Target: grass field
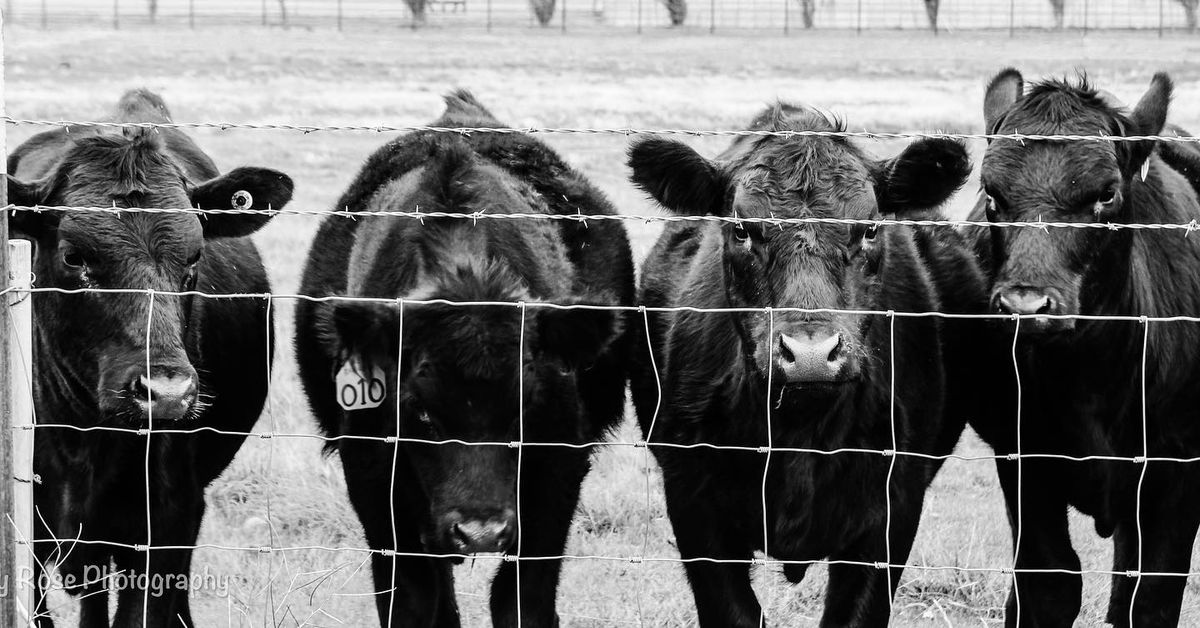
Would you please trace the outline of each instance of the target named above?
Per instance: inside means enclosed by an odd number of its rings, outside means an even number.
[[[1015,65],[1031,76],[1086,69],[1095,81],[1128,101],[1137,100],[1154,70],[1170,70],[1178,83],[1172,118],[1185,127],[1200,127],[1199,40],[1110,34],[1009,37],[989,34],[914,37],[888,32],[861,37],[821,33],[800,38],[701,36],[672,33],[598,36],[523,32],[492,36],[380,29],[349,33],[256,29],[182,31],[34,30],[17,27],[6,31],[8,114],[21,119],[89,119],[102,116],[123,90],[140,85],[162,92],[178,120],[305,124],[419,124],[440,114],[439,95],[453,87],[469,87],[505,121],[520,126],[735,128],[776,97],[807,102],[844,114],[852,129],[980,131],[982,84],[1000,66]],[[1009,534],[991,463],[949,461],[932,489],[910,565],[953,569],[908,569],[895,602],[895,624],[904,626],[995,625],[1000,621],[1007,580],[992,571],[1010,564]],[[249,439],[228,472],[212,486],[200,543],[230,546],[361,548],[366,545],[347,499],[338,461],[320,458],[316,439]],[[200,549],[193,568],[228,578],[228,596],[204,590],[193,595],[194,614],[206,626],[368,626],[376,623],[365,553],[351,549],[303,549],[267,552]],[[655,469],[643,450],[613,446],[598,453],[567,550],[571,555],[677,557]],[[674,626],[694,623],[692,601],[679,564],[651,561],[571,560],[565,566],[558,607],[566,626]],[[369,153],[392,135],[368,133],[210,130],[195,135],[223,169],[250,163],[286,170],[298,183],[294,209],[329,209]],[[627,214],[657,211],[625,180],[623,136],[545,136]],[[312,435],[315,428],[297,384],[290,343],[292,302],[277,300],[279,345],[269,405],[258,431]],[[824,572],[817,568],[801,586],[790,586],[775,570],[760,568],[755,583],[775,626],[814,626],[820,615]],[[277,292],[292,293],[317,219],[282,215],[258,235]],[[496,561],[484,556],[457,569],[464,625],[487,625],[487,584]],[[1109,569],[1110,552],[1082,517],[1074,517],[1072,530],[1086,569]],[[1081,626],[1102,623],[1108,576],[1087,575]],[[639,262],[652,243],[658,227],[637,222],[627,224]],[[1200,623],[1197,581],[1191,581],[1185,601],[1185,626]],[[53,612],[61,619],[73,618],[75,605],[60,593]],[[988,450],[969,433],[960,445],[960,453],[985,454]],[[41,129],[10,125],[10,146]],[[694,140],[703,152],[716,153],[722,140]],[[975,192],[972,182],[953,206],[961,212]],[[631,419],[616,438],[637,440]]]

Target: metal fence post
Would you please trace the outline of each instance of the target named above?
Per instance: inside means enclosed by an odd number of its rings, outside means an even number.
[[[1083,32],[1086,36],[1088,32],[1089,2],[1089,0],[1084,0],[1083,5]]]
[[[189,28],[194,29],[195,27],[195,13],[194,0],[189,0]]]
[[[783,0],[784,8],[784,20],[783,31],[785,36],[789,34],[790,8],[790,0]]]
[[[716,4],[715,0],[710,0],[710,34],[715,33],[715,10]]]
[[[261,25],[266,27],[267,23],[267,0],[261,0]]]
[[[343,0],[337,0],[337,29],[340,33],[343,29]]]
[[[41,0],[41,28],[46,30],[48,21],[47,8],[47,0]]]
[[[492,0],[486,0],[486,29],[489,34],[492,30]]]
[[[861,36],[862,30],[862,0],[857,0],[856,19],[856,34]]]
[[[119,30],[120,26],[119,19],[119,0],[113,0],[113,26],[114,30]]]
[[[567,0],[560,0],[561,6],[560,16],[561,20],[561,32],[565,33],[567,29]]]
[[[1010,38],[1015,37],[1015,0],[1010,0],[1010,19],[1009,30]]]
[[[1158,6],[1159,10],[1158,33],[1158,37],[1161,38],[1163,37],[1164,29],[1164,0],[1159,0]]]
[[[637,18],[636,22],[637,28],[637,33],[640,34],[642,33],[643,5],[643,0],[637,0]]]

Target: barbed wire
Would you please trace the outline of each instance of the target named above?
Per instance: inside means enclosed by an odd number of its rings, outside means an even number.
[[[906,219],[888,218],[866,219],[820,217],[748,217],[705,215],[694,216],[655,214],[564,214],[461,212],[381,210],[362,211],[354,210],[254,209],[226,209],[216,210],[193,208],[94,207],[38,205],[10,205],[0,210],[25,211],[37,213],[55,211],[120,215],[125,213],[138,214],[253,215],[273,216],[292,215],[317,217],[330,216],[354,219],[376,217],[409,218],[419,220],[431,219],[488,220],[542,220],[586,223],[590,221],[603,221],[657,223],[687,223],[760,224],[779,227],[818,224],[831,224],[852,226],[965,227],[1028,228],[1047,230],[1051,228],[1117,230],[1179,230],[1188,233],[1200,230],[1200,221],[1194,219],[1185,223],[1141,223],[1034,221],[983,221],[952,219]]]
[[[1160,141],[1183,143],[1200,143],[1200,137],[1180,135],[1137,135],[1125,136],[1111,135],[1098,130],[1096,134],[1059,134],[920,132],[899,132],[819,130],[686,129],[618,127],[456,127],[425,125],[350,124],[346,125],[308,125],[277,123],[211,122],[115,122],[107,121],[26,119],[0,116],[6,124],[61,127],[69,131],[72,127],[112,129],[189,129],[291,131],[306,134],[321,132],[368,132],[373,133],[396,132],[425,132],[463,135],[482,134],[666,136],[714,137],[843,138],[892,140],[897,139],[1009,140],[1020,141],[1100,141],[1123,142]]]

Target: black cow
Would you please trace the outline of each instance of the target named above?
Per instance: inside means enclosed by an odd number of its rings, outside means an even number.
[[[340,453],[350,497],[372,549],[399,551],[400,556],[373,555],[377,608],[383,626],[459,626],[451,569],[466,553],[503,552],[534,560],[502,563],[492,584],[491,609],[496,626],[556,626],[555,598],[561,561],[535,558],[561,555],[589,461],[590,447],[509,447],[509,442],[585,444],[600,439],[622,417],[626,374],[624,315],[600,310],[501,306],[457,306],[333,301],[324,303],[302,302],[297,309],[296,344],[304,388],[331,450]],[[304,294],[423,300],[632,304],[634,288],[631,254],[623,227],[611,221],[584,224],[564,221],[378,217],[324,221],[309,254],[301,288]],[[456,213],[614,214],[603,196],[548,147],[526,135],[412,133],[383,146],[369,160],[337,206],[352,211],[436,211]],[[379,370],[386,385],[386,397],[378,408],[344,411],[335,394],[335,373],[350,361],[363,371]],[[436,126],[504,126],[467,92],[446,96],[447,109]],[[398,436],[405,440],[399,446],[381,439]],[[520,618],[516,592],[520,569]],[[413,556],[430,552],[447,558]]]
[[[823,625],[882,625],[888,621],[889,605],[916,532],[926,489],[940,465],[940,459],[855,453],[813,454],[793,450],[859,448],[947,455],[965,426],[960,413],[948,412],[948,375],[943,369],[949,327],[935,317],[883,317],[838,310],[966,311],[986,306],[985,280],[964,240],[957,247],[910,228],[867,225],[734,223],[670,224],[644,263],[640,298],[647,307],[778,308],[720,313],[685,311],[650,315],[650,339],[658,376],[650,368],[648,351],[634,352],[633,395],[642,429],[663,471],[668,511],[695,597],[701,626],[760,626],[761,609],[750,584],[749,563],[757,549],[786,562],[783,571],[792,582],[801,581],[811,561],[832,558]],[[876,162],[844,138],[739,137],[717,160],[707,160],[680,143],[652,138],[634,145],[629,158],[633,181],[675,214],[745,218],[879,219],[938,206],[963,183],[971,168],[964,147],[949,140],[923,140],[910,144],[897,158]],[[749,128],[764,131],[841,131],[842,125],[809,108],[778,103],[759,115]],[[712,450],[711,445],[749,448],[742,450]],[[874,567],[891,559],[892,569]],[[758,451],[769,446],[793,451]]]
[[[117,626],[191,625],[187,589],[177,586],[190,571],[190,549],[154,550],[148,553],[105,543],[194,546],[204,509],[203,489],[229,464],[244,439],[205,432],[193,434],[155,434],[153,430],[209,428],[249,432],[261,412],[267,389],[270,323],[266,301],[120,293],[48,293],[34,294],[34,394],[37,423],[72,427],[38,429],[35,438],[36,553],[40,563],[56,563],[69,592],[82,596],[80,625],[109,626],[108,599],[96,575],[121,569],[155,586],[144,609],[145,588],[121,590],[113,623]],[[258,252],[248,237],[268,220],[268,216],[237,214],[203,216],[174,213],[93,213],[55,210],[12,212],[9,226],[35,243],[34,286],[44,288],[223,293],[267,293],[270,288]],[[9,155],[8,199],[17,205],[226,209],[282,207],[291,198],[292,181],[281,172],[242,167],[223,175],[191,139],[176,129],[130,129],[123,131],[50,131],[31,138]],[[169,114],[160,96],[133,90],[120,99],[116,122],[170,122]],[[36,611],[46,613],[44,590],[38,589]],[[41,616],[39,626],[53,625],[48,616]],[[136,434],[137,428],[151,428],[149,436]]]
[[[982,406],[971,418],[974,428],[1001,454],[1035,455],[1020,462],[999,459],[997,465],[1015,540],[1020,539],[1015,562],[1018,572],[1008,603],[1008,626],[1071,626],[1081,606],[1081,577],[1080,564],[1068,533],[1068,505],[1092,517],[1097,534],[1114,540],[1114,572],[1107,619],[1116,625],[1165,626],[1177,624],[1186,577],[1125,575],[1132,571],[1187,574],[1200,516],[1200,466],[1170,462],[1135,463],[1091,458],[1078,463],[1037,454],[1083,457],[1192,457],[1200,454],[1200,425],[1194,418],[1200,398],[1200,327],[1191,323],[1086,320],[1070,316],[1200,316],[1200,240],[1176,232],[1082,228],[991,228],[975,231],[980,258],[991,267],[993,310],[1022,317],[1016,328],[1008,321],[992,334],[990,355],[982,351],[973,364],[979,378],[993,382]],[[977,220],[1089,223],[1186,223],[1200,218],[1195,184],[1200,154],[1192,145],[1147,142],[1002,140],[990,142],[981,165],[982,198],[970,217]],[[1137,136],[1162,133],[1173,85],[1165,74],[1155,75],[1148,91],[1132,110],[1120,106],[1085,80],[1046,80],[1026,89],[1020,73],[1010,69],[997,74],[987,89],[984,111],[988,131],[1001,133]],[[1019,382],[1014,381],[1013,357],[1019,363]]]

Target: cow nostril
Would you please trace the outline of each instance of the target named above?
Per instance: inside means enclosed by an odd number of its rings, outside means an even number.
[[[139,375],[130,382],[127,386],[128,390],[139,399],[149,399],[151,394],[151,390],[148,386],[144,376]]]
[[[834,337],[835,339],[835,344],[828,354],[827,359],[831,363],[839,361],[842,355],[842,351],[844,342],[841,333],[835,333]]]
[[[471,546],[472,542],[472,538],[470,534],[461,523],[455,523],[451,526],[455,541],[459,544],[460,548],[467,548]]]
[[[796,357],[792,350],[789,348],[784,340],[784,336],[781,334],[778,339],[778,351],[780,360],[785,363],[790,364],[796,362]]]
[[[1054,302],[1051,298],[1047,296],[1043,296],[1040,307],[1037,308],[1035,312],[1037,314],[1047,314],[1051,312],[1053,308]]]

